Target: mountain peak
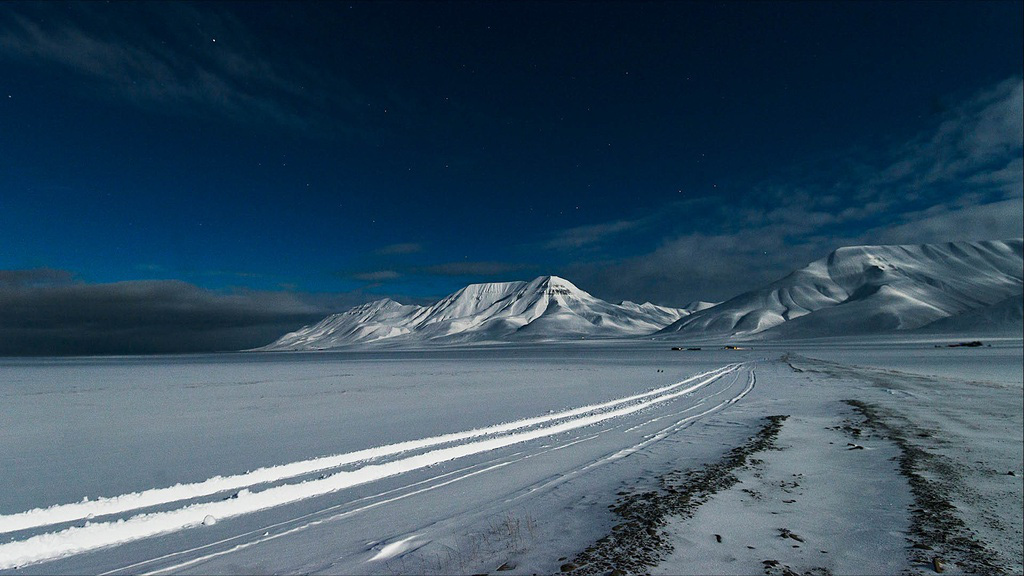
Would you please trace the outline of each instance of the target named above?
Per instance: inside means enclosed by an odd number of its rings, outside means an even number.
[[[542,279],[549,284],[562,284],[571,286],[575,288],[573,284],[567,280],[558,276],[552,275],[540,276],[539,279]]]
[[[429,306],[404,306],[389,300],[379,300],[330,317],[318,324],[284,336],[264,350],[303,350],[336,348],[363,342],[389,341],[400,342],[459,342],[630,337],[650,334],[666,326],[688,312],[682,310],[653,306],[615,305],[594,297],[563,278],[556,276],[541,276],[529,281],[471,284]]]
[[[547,276],[540,276],[529,284],[536,286],[540,290],[544,290],[547,295],[575,295],[586,294],[572,283],[558,276],[549,275]]]

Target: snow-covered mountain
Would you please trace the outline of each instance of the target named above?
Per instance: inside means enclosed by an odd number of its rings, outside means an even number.
[[[741,336],[763,333],[767,337],[807,337],[873,333],[915,329],[943,319],[986,308],[1022,292],[1022,239],[899,246],[861,246],[840,248],[828,256],[760,289],[747,292],[715,306],[684,317],[659,332],[658,336],[674,337]]]
[[[625,337],[651,334],[693,312],[711,305],[700,301],[682,309],[628,302],[616,305],[597,298],[559,277],[543,276],[528,282],[515,282],[472,284],[429,306],[404,305],[389,299],[378,300],[329,317],[318,323],[288,334],[262,350],[306,350],[327,349],[365,342],[457,342],[531,340],[554,340]]]
[[[319,350],[369,342],[406,343],[437,342],[441,343],[631,337],[653,335],[668,338],[716,338],[726,336],[805,337],[865,334],[918,329],[955,333],[987,329],[1013,333],[1021,325],[1022,261],[1022,239],[899,246],[847,246],[758,290],[747,292],[720,304],[696,302],[682,309],[628,302],[615,305],[597,298],[559,277],[543,276],[528,282],[472,284],[429,306],[404,305],[389,299],[366,303],[284,336],[262,350]]]

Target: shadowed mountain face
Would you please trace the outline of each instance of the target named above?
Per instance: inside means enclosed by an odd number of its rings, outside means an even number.
[[[660,332],[659,336],[683,336],[690,337],[764,334],[765,337],[808,337],[874,333],[916,329],[940,320],[994,305],[1022,293],[1022,239],[902,246],[864,246],[843,248],[763,288],[745,293],[713,307],[682,318]]]
[[[303,350],[326,349],[364,342],[462,342],[528,340],[559,340],[625,337],[650,334],[708,304],[699,303],[680,309],[628,302],[614,304],[598,299],[564,279],[552,276],[541,276],[529,282],[486,283],[470,285],[429,306],[403,305],[388,299],[372,302],[329,317],[320,322],[284,336],[263,350]]]
[[[1024,294],[1017,294],[991,305],[972,309],[957,315],[940,319],[924,326],[918,330],[923,333],[944,334],[981,334],[1015,336],[1020,337],[1024,328]]]

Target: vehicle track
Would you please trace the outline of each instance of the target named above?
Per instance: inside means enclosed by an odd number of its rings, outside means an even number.
[[[733,382],[699,399],[696,403],[674,413],[674,418],[698,409],[734,386],[744,365],[730,364],[654,390],[583,407],[476,429],[261,469],[249,473],[96,500],[0,516],[0,533],[24,531],[89,518],[86,524],[43,533],[31,533],[0,545],[0,568],[15,568],[201,526],[210,517],[220,520],[274,508],[471,456],[490,454],[509,447],[549,438],[556,440],[527,451],[508,454],[443,473],[226,538],[124,566],[111,572],[171,571],[400,500],[508,466],[625,428],[614,419],[643,412],[696,392],[732,374]],[[645,436],[642,441],[622,448],[552,481],[557,483],[607,462],[634,453],[739,400],[753,389],[756,377],[748,367],[748,384],[741,392]],[[180,507],[140,513],[127,518],[114,516],[178,502]],[[628,429],[633,430],[659,422],[670,415],[660,414]],[[569,437],[573,432],[601,425],[587,438]],[[543,485],[519,492],[525,494],[541,489]],[[302,478],[323,471],[317,479]],[[225,498],[224,492],[242,490]],[[261,490],[248,491],[257,486],[269,486]]]

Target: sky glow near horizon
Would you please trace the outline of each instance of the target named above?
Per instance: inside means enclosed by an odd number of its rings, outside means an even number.
[[[777,278],[843,245],[913,243],[1019,237],[1022,232],[1022,2],[940,3],[293,3],[8,4],[0,18],[0,339],[11,342],[32,331],[32,343],[0,353],[208,350],[257,345],[330,312],[386,295],[406,303],[430,302],[471,282],[522,280],[555,273],[600,298],[682,306],[694,300],[722,300]],[[128,327],[135,345],[126,350],[123,331]]]

